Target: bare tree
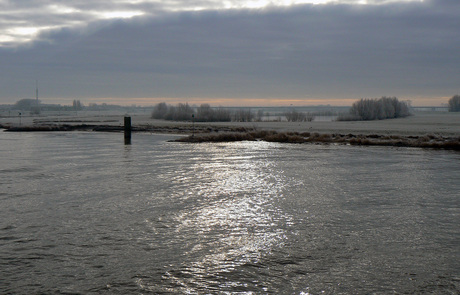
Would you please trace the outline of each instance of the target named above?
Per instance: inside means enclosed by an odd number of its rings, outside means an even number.
[[[285,112],[285,114],[284,114],[288,122],[297,122],[306,121],[306,116],[304,113],[296,111],[294,108],[293,110]]]
[[[201,104],[199,108],[197,110],[196,120],[199,121],[206,122],[213,121],[215,120],[214,115],[214,113],[210,105],[208,104]]]
[[[222,122],[229,121],[231,120],[230,111],[226,110],[227,109],[221,108],[214,109],[208,104],[201,104],[197,109],[196,121],[207,122]]]
[[[254,115],[251,110],[252,109],[238,109],[234,114],[234,121],[241,122],[250,122],[253,120],[254,116]]]
[[[379,99],[362,99],[354,103],[353,104],[350,110],[350,115],[361,120],[378,120],[390,118],[396,118],[409,116],[411,114],[409,107],[406,102],[401,102],[395,97],[383,97]]]
[[[151,117],[155,119],[164,119],[168,111],[168,107],[166,103],[164,102],[163,102],[156,105],[155,106],[152,112],[152,116]]]
[[[455,95],[448,101],[449,109],[450,112],[460,112],[460,95]]]

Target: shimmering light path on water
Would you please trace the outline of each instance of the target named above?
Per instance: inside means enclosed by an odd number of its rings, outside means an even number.
[[[0,293],[25,294],[41,293],[174,294],[230,293],[249,294],[351,294],[426,293],[457,294],[460,290],[460,180],[460,154],[455,152],[409,149],[279,144],[260,142],[247,142],[216,144],[182,144],[166,142],[171,136],[144,134],[134,134],[132,146],[124,146],[122,134],[76,133],[0,133]]]

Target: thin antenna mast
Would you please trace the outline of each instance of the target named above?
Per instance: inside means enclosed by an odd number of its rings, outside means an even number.
[[[36,80],[36,103],[38,106],[38,80]]]

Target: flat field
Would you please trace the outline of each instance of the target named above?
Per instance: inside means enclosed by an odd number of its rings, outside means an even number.
[[[368,135],[372,134],[385,135],[420,136],[426,135],[449,136],[460,136],[460,113],[444,112],[417,112],[412,116],[404,118],[370,121],[325,121],[299,122],[273,121],[251,122],[215,122],[207,123],[177,122],[151,119],[149,114],[128,114],[132,119],[132,127],[139,127],[149,131],[157,132],[184,133],[191,133],[194,127],[196,133],[214,131],[229,131],[244,128],[248,130],[271,130],[279,132],[312,132],[332,134],[357,134]],[[67,114],[43,114],[39,116],[5,117],[0,117],[0,125],[4,127],[31,126],[88,125],[101,126],[123,126],[125,114],[110,112],[81,112],[73,113]]]

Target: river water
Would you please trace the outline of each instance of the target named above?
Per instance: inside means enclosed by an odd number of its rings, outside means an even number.
[[[379,147],[363,147],[255,142],[187,144],[167,142],[171,135],[133,134],[133,145],[123,145],[123,134],[74,132],[66,133],[0,133],[0,294],[383,294],[460,294],[460,153],[450,151]]]

